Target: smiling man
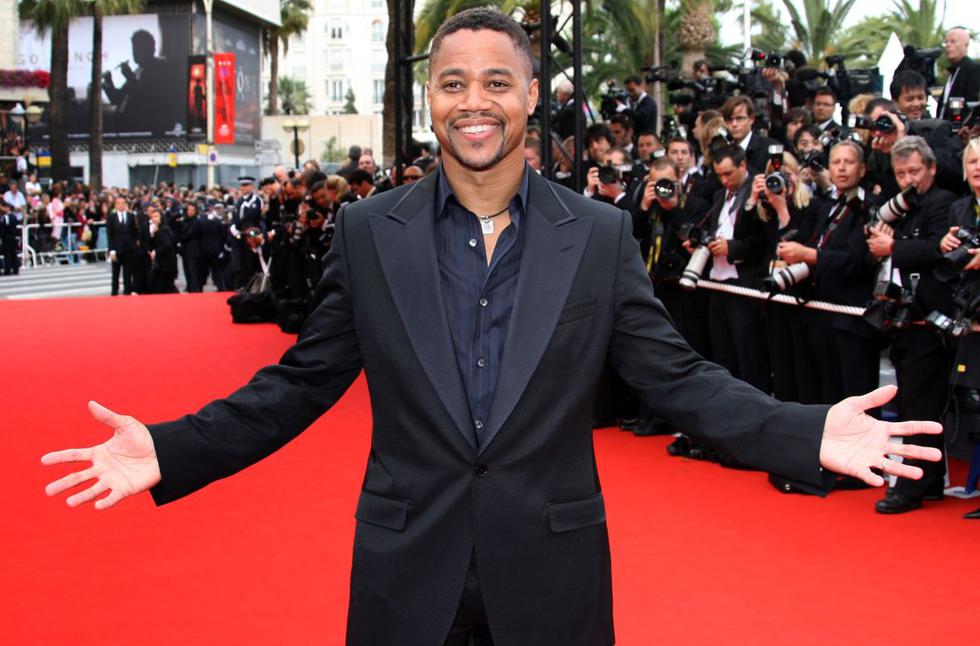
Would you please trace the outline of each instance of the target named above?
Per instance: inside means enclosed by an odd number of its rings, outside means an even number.
[[[67,498],[72,507],[92,499],[100,510],[148,488],[158,505],[175,500],[266,457],[297,435],[333,405],[363,369],[372,397],[372,444],[357,510],[347,640],[350,645],[604,646],[613,643],[611,570],[604,501],[596,470],[591,424],[598,379],[608,360],[658,414],[694,434],[708,437],[742,462],[818,485],[825,469],[858,476],[876,486],[884,482],[877,470],[917,478],[921,471],[887,459],[887,453],[937,460],[940,451],[888,443],[891,435],[939,431],[934,423],[887,425],[863,414],[894,394],[889,388],[829,408],[778,403],[697,356],[677,334],[653,291],[630,230],[630,215],[552,184],[527,168],[523,150],[525,124],[538,98],[528,38],[517,23],[493,9],[474,9],[457,14],[441,27],[432,41],[428,97],[444,163],[425,179],[349,205],[339,214],[315,309],[296,343],[277,364],[260,370],[248,385],[192,415],[150,427],[91,403],[92,413],[116,432],[104,445],[47,454],[44,464],[92,460],[92,466],[47,486],[51,495],[93,479],[92,486]]]

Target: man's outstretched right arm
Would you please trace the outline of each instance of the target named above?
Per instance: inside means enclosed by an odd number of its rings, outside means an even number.
[[[213,481],[233,474],[254,463],[283,446],[316,420],[339,399],[360,372],[361,364],[350,300],[343,231],[345,218],[338,217],[336,232],[317,293],[319,304],[306,322],[299,341],[286,352],[278,363],[261,369],[248,384],[224,399],[211,402],[195,414],[146,428],[136,420],[115,415],[114,421],[130,420],[149,433],[137,450],[151,453],[160,478],[146,486],[118,486],[120,495],[108,477],[100,477],[97,473],[116,473],[115,482],[126,482],[125,478],[112,470],[112,462],[96,463],[97,459],[113,460],[113,453],[99,450],[118,440],[119,429],[106,418],[97,418],[113,427],[116,433],[107,443],[94,447],[50,454],[41,460],[45,463],[91,461],[93,466],[49,485],[48,494],[52,495],[89,479],[96,479],[93,497],[112,491],[97,508],[105,508],[127,496],[150,488],[156,504],[164,504],[193,492]],[[73,496],[68,503],[74,505],[86,501]],[[57,486],[67,480],[72,484]],[[141,436],[138,427],[133,435]]]

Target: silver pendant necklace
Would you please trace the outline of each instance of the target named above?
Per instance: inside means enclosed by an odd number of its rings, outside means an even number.
[[[492,235],[494,232],[494,224],[493,219],[507,211],[510,206],[505,206],[504,208],[494,214],[483,216],[477,216],[481,223],[482,233],[485,235]]]

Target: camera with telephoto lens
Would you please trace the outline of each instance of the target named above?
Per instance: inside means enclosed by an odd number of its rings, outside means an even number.
[[[860,114],[849,114],[847,124],[849,129],[864,129],[869,130],[873,128],[873,121],[867,116]]]
[[[774,261],[770,274],[763,279],[764,287],[770,292],[784,291],[790,287],[807,279],[810,274],[810,266],[804,262],[793,263],[788,265],[780,261],[781,265],[777,265]],[[793,229],[780,236],[781,241],[787,242],[794,240],[798,233],[798,229]]]
[[[677,194],[677,183],[667,178],[661,178],[654,183],[654,190],[657,198],[668,200],[673,199]]]
[[[913,209],[918,205],[918,192],[915,186],[910,186],[887,201],[876,210],[872,211],[870,221],[872,225],[882,222],[892,224],[902,219]]]
[[[934,274],[940,281],[947,282],[956,278],[974,256],[969,251],[980,248],[980,232],[970,227],[960,227],[955,234],[960,243],[958,247],[943,255],[934,269]]]
[[[873,292],[872,301],[868,304],[862,317],[865,321],[881,332],[895,334],[908,328],[914,319],[913,312],[916,305],[915,296],[919,275],[911,274],[911,286],[907,288],[891,281],[878,281]]]
[[[713,240],[709,232],[696,225],[688,223],[681,227],[677,234],[682,241],[688,241],[694,249],[688,262],[683,271],[679,280],[680,286],[689,292],[695,289],[711,255],[707,245]]]

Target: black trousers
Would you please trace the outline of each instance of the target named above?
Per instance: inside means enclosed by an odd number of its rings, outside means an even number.
[[[802,307],[769,301],[768,306],[767,318],[769,337],[769,346],[773,375],[773,395],[781,401],[794,402],[806,404],[820,403],[820,386],[814,366],[815,358],[807,341],[802,321],[804,313]]]
[[[711,353],[708,311],[709,293],[704,289],[687,292],[676,283],[663,282],[655,285],[655,295],[662,301],[677,329],[696,352],[706,359],[712,359]]]
[[[912,326],[894,340],[891,348],[890,357],[895,367],[899,390],[897,395],[900,420],[924,420],[941,422],[947,404],[949,388],[948,381],[951,365],[951,353],[945,346],[942,338],[928,326]],[[945,474],[945,460],[934,462],[915,460],[904,460],[906,464],[922,468],[924,472],[923,478],[919,480],[899,479],[895,487],[903,494],[913,498],[920,498],[927,493],[941,493]],[[903,440],[907,443],[944,449],[944,434],[932,435],[909,436]]]
[[[20,264],[18,256],[18,239],[15,237],[8,237],[3,239],[2,243],[3,257],[3,274],[18,274]]]
[[[475,556],[471,556],[470,564],[466,577],[459,607],[448,637],[444,646],[493,646],[493,642],[490,632],[480,589]]]
[[[226,262],[216,254],[212,256],[205,256],[201,260],[200,283],[202,287],[206,284],[209,274],[213,283],[218,291],[228,291],[226,276]]]
[[[119,294],[119,283],[120,273],[122,274],[123,286],[123,293],[128,296],[133,290],[132,258],[126,256],[117,256],[117,259],[111,262],[112,277],[111,280],[111,294],[114,296]]]
[[[714,361],[726,368],[735,376],[765,393],[770,393],[772,384],[766,329],[762,303],[752,298],[720,292],[711,292],[708,305],[711,349]]]
[[[808,310],[801,314],[808,344],[814,360],[814,368],[820,388],[820,398],[817,403],[834,404],[849,396],[864,394],[877,388],[879,382],[880,352],[878,340],[873,336],[860,335],[850,331],[845,326],[835,325],[835,317],[847,317],[847,315]],[[868,414],[877,414],[874,410]]]
[[[197,293],[203,291],[203,286],[202,273],[206,272],[206,267],[204,266],[203,259],[199,257],[194,257],[182,256],[182,262],[186,283],[186,291],[189,293]]]

